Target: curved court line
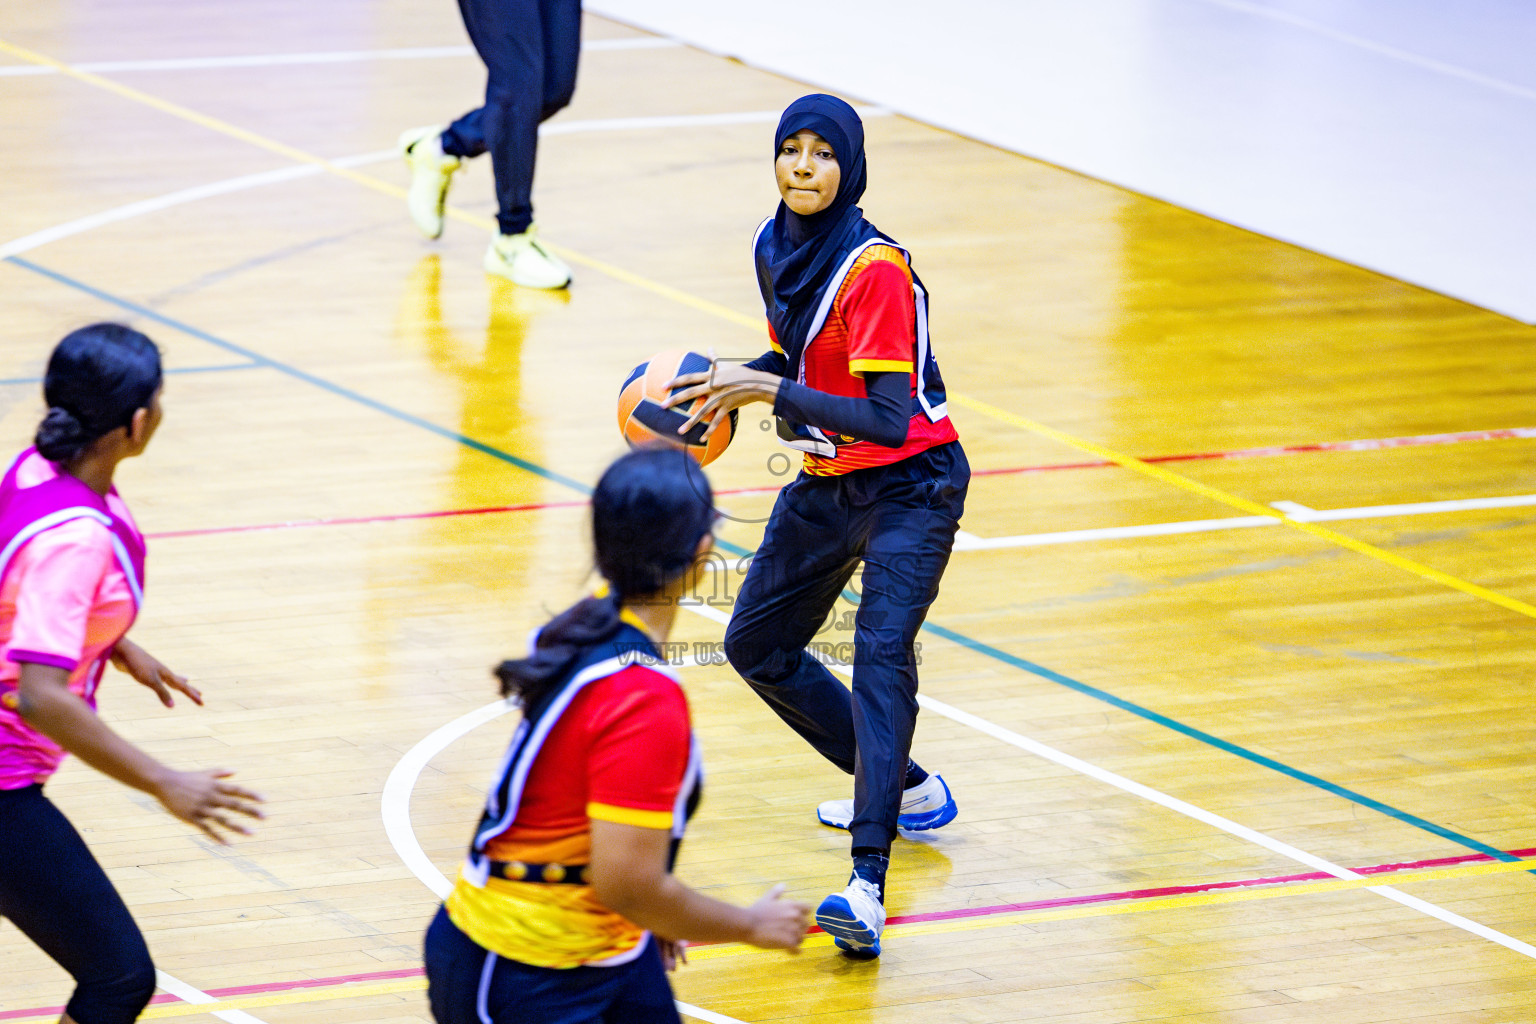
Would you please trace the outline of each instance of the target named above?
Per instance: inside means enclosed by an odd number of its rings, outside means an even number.
[[[1148,902],[1114,907],[1080,905],[1028,911],[983,921],[951,920],[916,922],[892,929],[893,935],[926,934],[1001,926],[1028,921],[1064,919],[1265,898],[1282,895],[1360,888],[1535,960],[1536,947],[1451,911],[1372,880],[1369,874],[1343,867],[1259,831],[1108,770],[922,694],[917,698],[921,707],[1019,749],[1331,876],[1333,881],[1311,882],[1266,889],[1251,889],[1156,897]],[[404,864],[442,899],[451,889],[451,883],[423,853],[410,821],[409,801],[417,778],[434,755],[478,726],[515,710],[517,706],[501,699],[454,719],[415,744],[390,772],[381,795],[381,811],[387,835]],[[1524,860],[1490,846],[1482,851],[1500,863],[1445,868],[1423,873],[1408,881],[1528,869]],[[709,606],[681,605],[687,610],[723,625],[730,616]],[[828,667],[842,675],[851,675],[850,667],[828,659]],[[829,945],[830,936],[809,936],[807,945]],[[698,951],[705,958],[725,954],[706,946]],[[695,658],[680,658],[674,663],[699,665]]]
[[[439,899],[446,898],[453,885],[424,853],[411,825],[409,808],[411,795],[420,773],[435,755],[456,740],[479,726],[517,709],[518,705],[505,700],[497,700],[459,717],[439,728],[413,746],[389,773],[381,795],[381,813],[387,837],[402,861]],[[680,1013],[714,1024],[745,1024],[739,1020],[677,1001]]]
[[[180,190],[160,196],[142,200],[76,219],[0,244],[0,258],[7,258],[47,244],[104,226],[207,198],[319,174],[321,169],[314,165],[280,168]]]
[[[394,767],[387,778],[381,796],[381,813],[387,838],[406,867],[440,899],[445,899],[454,886],[425,854],[410,823],[410,801],[416,780],[431,759],[457,739],[478,727],[516,709],[517,705],[504,700],[497,700],[459,717],[440,727],[418,742]]]
[[[0,244],[0,259],[28,252],[41,246],[112,224],[162,211],[200,200],[319,175],[326,169],[318,164],[305,164],[256,173],[191,187],[80,217]],[[712,114],[575,120],[543,125],[539,131],[540,136],[718,126],[776,122],[780,114],[773,111],[745,111]],[[353,168],[400,159],[398,151],[391,149],[331,159],[329,163],[337,167]],[[890,111],[874,108],[861,108],[864,117],[887,115]],[[467,216],[480,227],[492,224],[491,220]]]
[[[1237,496],[967,396],[951,393],[949,397],[965,408],[1110,461],[1176,487],[1253,514],[1270,516],[1324,541],[1522,615],[1536,619],[1535,606],[1312,523],[1301,522],[1258,503]],[[406,190],[296,148],[100,76],[0,39],[0,50],[25,61],[54,68],[64,74],[148,106],[307,165],[313,165],[396,199],[405,199]],[[761,321],[714,302],[563,247],[550,246],[567,260],[682,305],[757,331],[761,329]],[[493,218],[470,214],[450,206],[445,215],[490,230],[496,228]]]
[[[1405,823],[1433,832],[1462,846],[1501,858],[1508,857],[1490,846],[1364,796],[1197,730],[1133,703],[928,621],[922,631],[956,642],[990,658],[1067,687],[1212,746],[1369,807]],[[267,358],[165,315],[16,256],[8,261],[101,300],[253,360],[352,401],[568,487],[589,496],[591,487],[484,443],[298,369]],[[743,558],[752,552],[723,539],[716,545],[722,550]],[[693,609],[703,614],[715,609]]]

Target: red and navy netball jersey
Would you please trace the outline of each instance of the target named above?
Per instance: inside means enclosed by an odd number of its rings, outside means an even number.
[[[849,254],[826,290],[799,363],[797,380],[808,387],[842,397],[867,397],[862,374],[873,372],[909,372],[911,379],[912,411],[906,443],[896,449],[809,427],[798,428],[784,443],[805,452],[804,470],[811,475],[838,475],[858,469],[897,462],[933,446],[959,439],[948,414],[944,388],[928,339],[926,291],[911,270],[907,251],[883,238],[872,239]],[[770,323],[770,335],[775,351],[783,351]]]

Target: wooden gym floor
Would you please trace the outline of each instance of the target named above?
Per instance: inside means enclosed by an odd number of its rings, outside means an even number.
[[[934,337],[975,474],[962,539],[922,640],[924,709],[914,752],[954,786],[962,816],[948,828],[897,842],[885,955],[874,964],[843,960],[818,933],[800,957],[704,946],[674,981],[689,1018],[715,1022],[1522,1022],[1536,1020],[1536,779],[1531,770],[1536,475],[1531,468],[1536,328],[916,123],[869,111],[870,219],[911,247],[933,297]],[[0,126],[8,153],[0,218],[0,434],[8,451],[24,446],[41,412],[37,374],[54,340],[92,319],[127,319],[160,341],[170,368],[164,430],[120,480],[151,540],[150,600],[135,636],[206,690],[208,707],[167,712],[115,676],[103,694],[104,715],[130,738],[177,766],[229,766],[271,801],[255,837],[216,849],[134,794],[71,762],[49,787],[106,866],[146,931],[166,988],[147,1015],[280,1024],[428,1021],[418,944],[446,872],[452,874],[510,722],[493,703],[488,668],[587,584],[583,491],[619,450],[611,399],[628,367],[676,345],[754,356],[765,346],[746,242],[772,203],[771,122],[806,86],[590,17],[577,99],[546,132],[535,195],[544,232],[576,265],[569,296],[519,291],[480,272],[493,201],[484,160],[456,179],[455,216],[439,244],[416,237],[399,199],[405,169],[388,151],[402,128],[449,120],[475,101],[483,80],[450,4],[410,0],[196,5],[60,2],[11,10],[0,38]],[[846,836],[815,824],[813,804],[849,790],[725,668],[710,665],[730,587],[677,627],[699,664],[683,668],[710,780],[678,872],[715,895],[746,902],[775,880],[812,903],[844,882]],[[732,450],[712,468],[734,552],[751,551],[785,469],[757,416],[745,416]],[[55,1018],[69,980],[9,925],[0,931],[0,1022]]]

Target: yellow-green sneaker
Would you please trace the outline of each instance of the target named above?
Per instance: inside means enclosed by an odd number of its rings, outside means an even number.
[[[408,190],[407,203],[411,218],[423,235],[434,239],[440,237],[443,230],[446,199],[453,173],[460,167],[461,159],[443,153],[441,141],[442,126],[427,126],[406,131],[399,138],[399,148],[411,172],[411,180]]]
[[[487,272],[507,279],[520,286],[544,289],[559,289],[567,287],[571,280],[571,269],[536,238],[536,227],[530,226],[526,232],[516,235],[497,235],[485,254],[484,267]]]

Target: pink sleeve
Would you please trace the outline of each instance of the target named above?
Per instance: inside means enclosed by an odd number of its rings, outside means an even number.
[[[16,556],[11,571],[19,574],[16,610],[7,656],[10,661],[39,663],[74,671],[82,657],[90,615],[103,578],[113,563],[113,553],[106,530],[96,522],[81,519],[48,530],[28,542]]]

